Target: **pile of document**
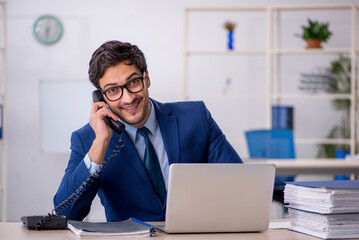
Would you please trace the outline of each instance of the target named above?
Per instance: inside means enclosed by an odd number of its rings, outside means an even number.
[[[338,238],[336,239],[353,238],[359,238],[359,180],[340,180],[336,181],[325,181],[303,182],[291,182],[286,184],[284,192],[284,202],[289,204],[288,212],[291,219],[291,230],[300,232],[325,239]]]

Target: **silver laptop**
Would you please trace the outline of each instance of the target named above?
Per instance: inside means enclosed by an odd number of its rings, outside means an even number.
[[[155,226],[168,233],[188,233],[221,232],[242,232],[263,231],[267,229],[269,224],[275,172],[275,166],[272,164],[172,164],[170,167],[165,226]]]

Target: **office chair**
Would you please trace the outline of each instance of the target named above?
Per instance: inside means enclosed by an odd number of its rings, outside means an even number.
[[[249,153],[250,158],[261,159],[265,158],[266,159],[270,158],[283,159],[294,159],[295,155],[293,135],[293,130],[281,130],[273,129],[271,130],[251,130],[245,132]],[[273,198],[273,200],[284,203],[284,195],[283,191],[284,187],[284,182],[294,181],[294,176],[282,175],[284,176],[276,176],[275,180]]]

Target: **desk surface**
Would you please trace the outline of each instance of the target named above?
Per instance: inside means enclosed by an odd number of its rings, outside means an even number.
[[[359,160],[352,160],[318,159],[309,159],[305,160],[285,159],[261,160],[255,160],[249,159],[244,161],[244,162],[248,164],[267,163],[271,163],[276,165],[276,174],[280,175],[283,174],[288,174],[292,175],[297,174],[359,174]]]
[[[235,233],[213,234],[176,234],[156,233],[155,237],[150,238],[154,240],[158,239],[177,240],[187,240],[194,239],[199,240],[204,239],[208,240],[214,239],[229,240],[233,239],[240,240],[306,240],[317,240],[318,238],[294,232],[284,229],[271,229],[264,232],[252,233]],[[0,239],[13,240],[74,240],[78,239],[75,234],[68,230],[48,230],[44,231],[28,230],[19,222],[14,222],[8,223],[0,223]],[[121,240],[129,239],[133,240],[138,239],[150,239],[148,238],[109,238],[112,239],[123,239]]]

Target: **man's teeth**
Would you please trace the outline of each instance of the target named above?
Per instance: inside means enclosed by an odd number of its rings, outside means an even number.
[[[128,108],[123,108],[126,110],[130,110],[135,108],[136,106],[137,108],[138,103],[134,105],[133,106]]]

